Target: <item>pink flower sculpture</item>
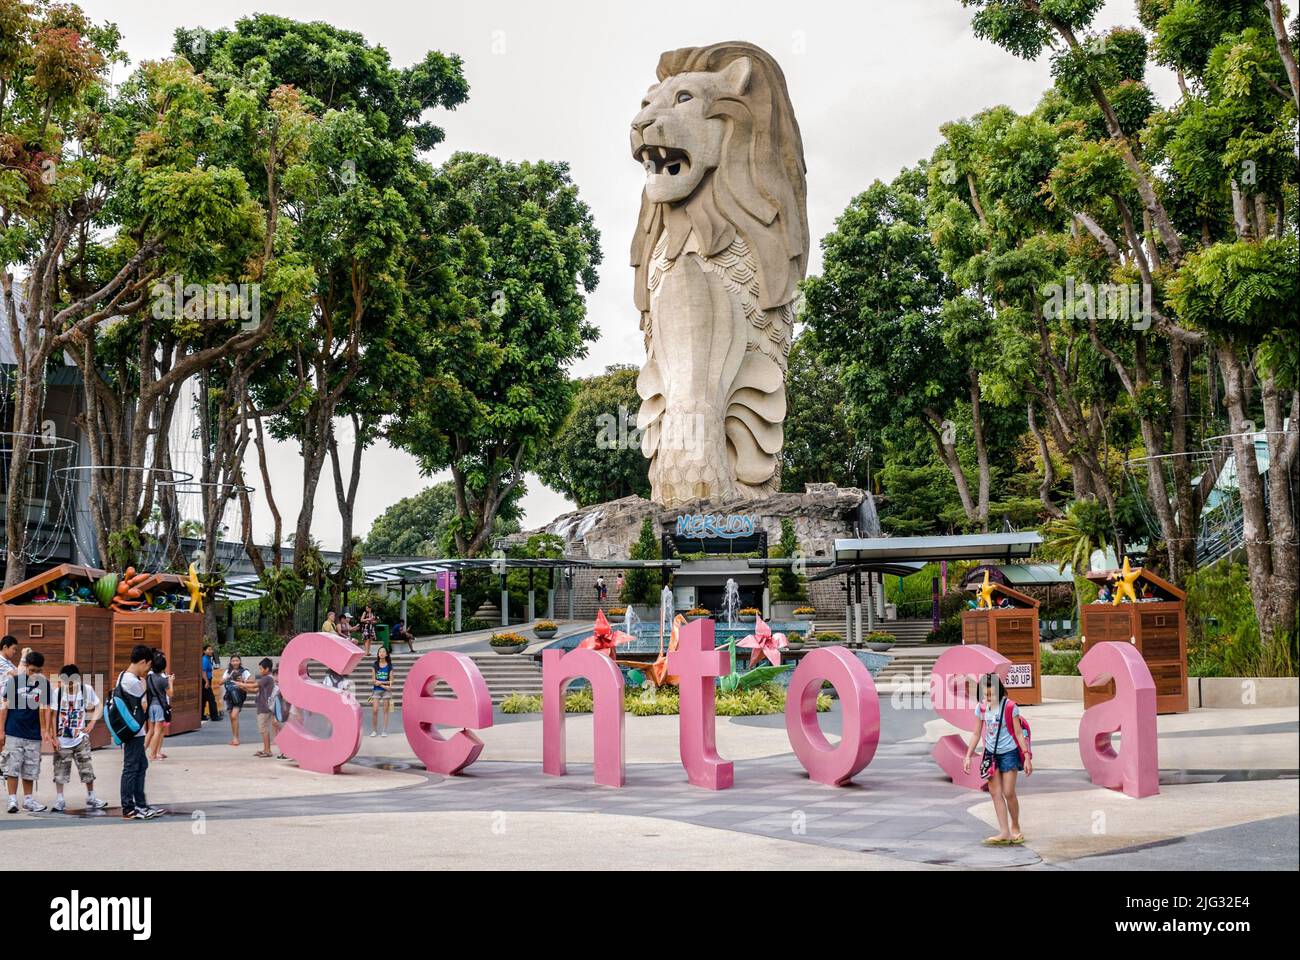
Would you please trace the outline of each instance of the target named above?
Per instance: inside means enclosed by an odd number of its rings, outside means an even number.
[[[773,666],[780,666],[780,650],[788,645],[784,633],[773,633],[771,629],[760,617],[756,617],[756,633],[746,637],[738,642],[738,647],[751,649],[750,667],[754,666],[765,656]]]
[[[606,619],[603,610],[598,610],[593,635],[585,639],[578,644],[579,649],[590,649],[614,659],[616,647],[632,642],[635,638],[631,635],[621,631],[614,630]]]

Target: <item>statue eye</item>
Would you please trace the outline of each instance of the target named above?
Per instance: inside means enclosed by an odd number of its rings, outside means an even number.
[[[676,103],[681,104],[691,101],[693,98],[692,94],[686,91],[680,91],[676,97]]]

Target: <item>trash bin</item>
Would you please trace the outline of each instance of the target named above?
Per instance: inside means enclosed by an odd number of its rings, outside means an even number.
[[[391,640],[388,624],[379,623],[375,625],[376,638],[391,655]]]

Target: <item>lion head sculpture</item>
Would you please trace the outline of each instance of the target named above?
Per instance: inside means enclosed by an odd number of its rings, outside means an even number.
[[[657,237],[666,232],[668,260],[676,260],[693,231],[701,256],[710,257],[728,249],[738,232],[755,255],[759,266],[759,304],[765,311],[790,302],[804,273],[809,246],[806,212],[806,181],[802,142],[782,71],[770,55],[750,43],[731,41],[704,47],[680,49],[662,54],[657,69],[658,82],[650,88],[631,127],[632,156],[646,168],[646,182],[630,259],[636,270],[635,302],[644,317],[649,307],[647,271]]]

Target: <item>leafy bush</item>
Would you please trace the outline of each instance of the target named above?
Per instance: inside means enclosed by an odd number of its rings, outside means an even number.
[[[270,656],[279,656],[290,638],[281,636],[271,631],[258,631],[254,629],[236,629],[234,643],[225,643],[220,646],[220,653],[224,656],[238,655],[244,658]]]
[[[938,630],[933,629],[927,634],[926,642],[953,645],[960,644],[962,640],[962,626],[960,614],[941,620]]]
[[[1296,672],[1296,635],[1278,640],[1268,654],[1263,650],[1253,607],[1247,567],[1243,564],[1224,561],[1194,572],[1187,580],[1188,648],[1189,674],[1195,676],[1294,676]]]
[[[897,640],[894,635],[885,631],[872,631],[866,637],[866,642],[871,643],[893,643]]]
[[[687,615],[701,617],[710,615],[711,611],[706,608],[700,607],[694,607],[687,611]]]
[[[1045,676],[1056,675],[1078,675],[1078,664],[1082,657],[1082,653],[1074,652],[1055,652],[1047,650],[1042,650],[1040,656],[1040,673]]]
[[[629,569],[625,578],[622,592],[619,598],[625,604],[653,605],[657,603],[659,594],[658,571],[652,568],[634,567]],[[629,550],[629,560],[655,560],[661,558],[661,549],[655,534],[653,518],[647,515],[643,520],[639,537]]]
[[[801,617],[810,617],[815,615],[817,611],[814,607],[808,606],[801,606],[793,609],[793,615]]]
[[[833,631],[818,631],[815,636],[817,642],[827,644],[840,644],[844,642],[844,637],[841,633]]]
[[[785,707],[786,691],[777,684],[769,683],[748,691],[718,692],[716,696],[716,713],[720,716],[751,716],[783,713]],[[638,691],[625,691],[624,711],[635,716],[678,715],[680,707],[680,694],[675,688],[665,687],[648,696]],[[500,706],[502,712],[508,714],[540,713],[542,709],[542,697],[514,692],[507,696]],[[585,688],[569,693],[565,699],[565,710],[569,713],[591,713],[593,706],[591,689]],[[832,698],[823,694],[817,698],[817,710],[824,713],[831,708]]]
[[[738,614],[742,616],[758,616],[762,612],[758,609],[753,607],[747,607],[739,610]]]
[[[553,631],[558,629],[558,625],[554,621],[546,620],[540,620],[535,624],[534,629],[537,631]]]
[[[489,642],[491,647],[511,647],[516,646],[525,645],[529,642],[519,634],[512,632],[504,632],[492,636]]]
[[[1068,637],[1052,641],[1052,649],[1057,652],[1072,651],[1082,651],[1082,642],[1080,638],[1076,637]]]

